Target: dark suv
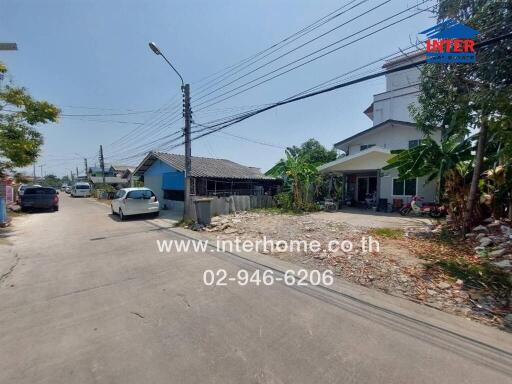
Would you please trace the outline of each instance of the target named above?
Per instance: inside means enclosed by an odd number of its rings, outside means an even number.
[[[25,189],[23,196],[21,196],[20,205],[22,211],[26,211],[30,209],[51,209],[58,212],[59,206],[59,198],[57,192],[54,188],[44,187],[29,187]]]

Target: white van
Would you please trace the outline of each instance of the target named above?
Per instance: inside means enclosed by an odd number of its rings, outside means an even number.
[[[90,197],[91,195],[91,188],[89,184],[85,182],[79,182],[75,184],[74,184],[71,189],[71,197]]]

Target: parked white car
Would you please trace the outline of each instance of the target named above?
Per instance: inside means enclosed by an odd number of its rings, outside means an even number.
[[[159,213],[159,203],[155,194],[149,188],[123,188],[118,191],[111,203],[111,209],[113,214],[118,214],[121,221],[123,221],[125,217],[130,215],[151,214],[157,216]]]
[[[77,182],[72,186],[71,191],[71,197],[87,197],[91,196],[91,188],[89,184],[85,182]]]

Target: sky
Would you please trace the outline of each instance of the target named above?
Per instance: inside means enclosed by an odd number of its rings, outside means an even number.
[[[2,0],[0,16],[0,42],[17,42],[19,51],[0,51],[0,60],[8,66],[10,73],[3,82],[26,87],[35,98],[47,100],[62,109],[62,115],[58,123],[37,126],[45,141],[37,165],[37,173],[65,175],[78,168],[83,174],[85,157],[90,167],[98,163],[99,146],[103,145],[106,163],[137,165],[148,149],[166,150],[166,136],[184,127],[179,115],[181,109],[180,80],[163,59],[149,50],[148,43],[153,40],[190,84],[194,122],[205,125],[214,120],[241,112],[252,106],[278,101],[408,46],[419,37],[419,32],[435,24],[433,14],[424,12],[248,91],[211,106],[222,97],[206,102],[211,98],[369,26],[424,0],[165,0]],[[268,111],[227,128],[224,133],[216,133],[192,142],[192,156],[224,158],[266,171],[283,156],[285,147],[300,144],[313,137],[329,148],[336,142],[371,126],[373,122],[362,112],[371,104],[373,95],[385,91],[385,81],[382,77]],[[269,47],[347,3],[355,7],[316,30],[229,78],[215,80],[214,74]],[[307,41],[357,16],[355,20],[271,63],[231,85],[227,83]],[[368,32],[418,11],[414,9],[372,29]],[[185,152],[182,146],[170,150],[176,153]],[[433,5],[429,0],[421,9]],[[333,47],[357,38],[360,34]]]

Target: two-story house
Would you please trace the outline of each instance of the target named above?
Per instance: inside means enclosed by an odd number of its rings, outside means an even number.
[[[320,166],[319,170],[323,173],[343,175],[345,180],[345,198],[354,202],[364,202],[369,196],[373,196],[377,199],[386,199],[388,204],[397,203],[400,199],[404,203],[409,202],[413,195],[419,195],[430,201],[435,199],[437,182],[428,183],[422,178],[399,180],[397,170],[385,171],[381,170],[392,156],[390,150],[401,149],[406,149],[416,145],[422,140],[423,134],[417,129],[409,112],[409,105],[416,102],[419,89],[419,69],[415,67],[386,75],[386,92],[374,95],[372,104],[364,112],[373,122],[374,126],[338,142],[333,146],[343,152],[344,156],[332,162]],[[415,61],[420,61],[424,56],[421,52],[389,61],[384,65],[384,69],[390,69],[405,65]],[[440,132],[432,136],[436,140],[440,140]]]

